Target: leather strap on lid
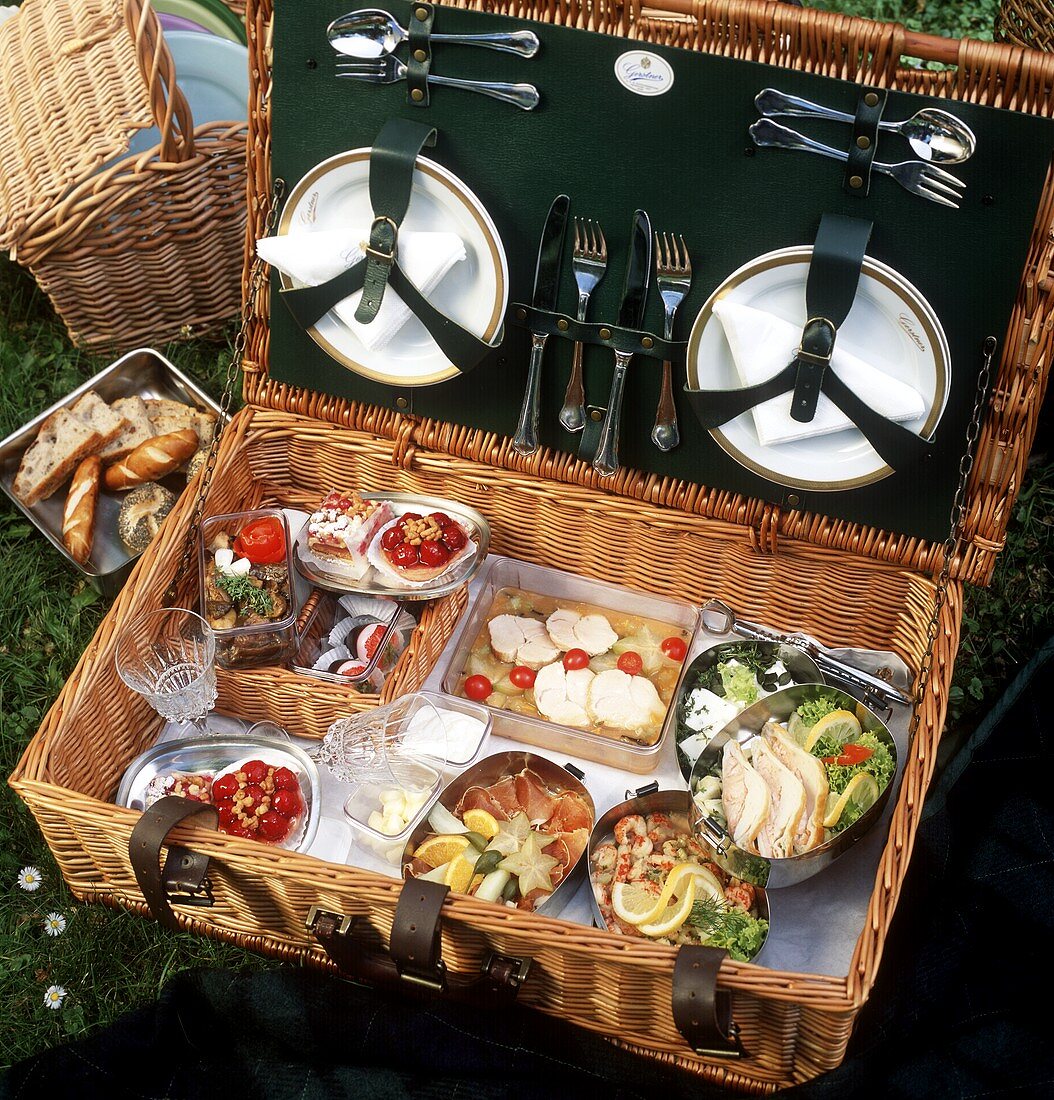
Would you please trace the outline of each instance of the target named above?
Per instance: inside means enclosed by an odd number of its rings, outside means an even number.
[[[411,9],[408,28],[409,58],[407,64],[407,101],[410,105],[418,107],[427,107],[430,101],[428,79],[432,57],[430,36],[434,17],[434,7],[427,3],[415,3]]]
[[[877,149],[879,126],[887,99],[887,91],[881,88],[864,86],[860,89],[851,143],[845,169],[843,187],[850,194],[865,198],[869,191],[873,163]]]
[[[394,917],[390,943],[390,954],[400,975],[404,979],[437,990],[444,990],[446,985],[445,965],[441,957],[441,932],[440,913],[449,890],[448,886],[420,879],[409,879],[401,892]]]
[[[162,924],[176,929],[180,926],[169,904],[171,900],[190,905],[211,906],[214,899],[206,876],[210,858],[178,846],[171,846],[163,871],[158,869],[161,849],[169,832],[183,821],[195,816],[204,815],[213,830],[218,826],[218,809],[212,805],[170,795],[160,799],[145,811],[133,830],[129,840],[129,857],[138,885],[153,916]],[[173,895],[172,890],[183,891]]]
[[[693,1050],[700,1054],[717,1057],[738,1058],[744,1055],[738,1039],[738,1032],[732,1020],[731,993],[717,988],[718,972],[727,952],[715,948],[685,944],[678,951],[672,982],[672,1011],[675,1024]]]

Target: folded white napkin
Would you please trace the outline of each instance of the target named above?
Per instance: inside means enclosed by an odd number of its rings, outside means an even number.
[[[338,275],[361,260],[364,254],[362,244],[368,237],[368,226],[361,229],[329,229],[265,238],[257,241],[257,254],[266,262],[289,277],[309,286],[319,285]],[[398,263],[409,279],[427,299],[454,266],[467,258],[463,241],[454,233],[400,231],[398,239]],[[389,285],[385,291],[380,310],[371,323],[362,324],[353,317],[363,292],[357,291],[334,306],[336,314],[369,351],[378,351],[384,348],[412,316],[410,309]]]
[[[762,310],[725,300],[717,300],[712,311],[721,321],[742,386],[751,386],[765,381],[777,374],[793,360],[801,338],[801,328]],[[912,421],[923,415],[926,407],[922,396],[913,388],[844,350],[836,343],[830,366],[842,381],[865,403],[878,413],[893,421]],[[810,423],[801,423],[791,418],[792,389],[751,409],[759,443],[768,446],[838,432],[854,425],[823,393],[819,398],[815,416]]]

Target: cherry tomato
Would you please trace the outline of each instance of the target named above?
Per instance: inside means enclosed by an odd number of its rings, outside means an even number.
[[[226,774],[218,778],[213,782],[212,789],[212,796],[214,801],[218,801],[231,798],[237,793],[239,784],[234,775],[230,774]]]
[[[426,566],[435,567],[445,564],[450,558],[450,552],[441,542],[430,540],[423,540],[418,550],[421,563]]]
[[[455,552],[461,549],[466,545],[467,537],[462,529],[453,524],[443,529],[442,534],[442,539],[443,543],[450,551]]]
[[[253,521],[246,525],[234,541],[233,550],[237,556],[246,558],[254,564],[268,564],[284,561],[286,553],[286,544],[284,526],[277,517],[267,516]]]
[[[290,823],[289,819],[273,811],[269,811],[261,816],[259,820],[259,832],[267,839],[273,841],[280,841],[286,837],[290,830]]]
[[[391,560],[395,566],[403,568],[409,568],[418,564],[418,553],[416,547],[408,543],[402,542],[394,550],[390,552]]]
[[[491,682],[487,677],[480,675],[475,675],[470,677],[465,681],[464,690],[467,697],[475,701],[482,701],[489,697],[493,691],[493,686]]]
[[[450,526],[453,522],[447,514],[442,512],[434,512],[430,514],[430,518],[434,519],[437,524],[442,528]]]
[[[252,784],[259,784],[266,777],[268,769],[267,764],[260,760],[251,760],[239,769],[245,773],[247,781]]]
[[[663,640],[660,647],[664,655],[669,659],[675,662],[681,662],[685,659],[687,652],[687,644],[681,637],[672,636]]]
[[[403,541],[403,532],[400,526],[396,524],[385,531],[380,540],[382,548],[391,551]]]
[[[873,754],[873,750],[863,745],[857,744],[847,744],[842,747],[841,755],[821,758],[823,763],[850,766],[862,763],[869,759]]]
[[[512,684],[516,687],[525,690],[533,687],[536,680],[536,672],[525,666],[515,666],[509,674],[509,678]]]
[[[291,769],[284,767],[279,767],[275,772],[273,777],[276,787],[280,789],[296,789],[299,785],[295,774]]]
[[[620,656],[617,663],[618,669],[631,676],[635,676],[641,673],[643,666],[643,661],[640,655],[633,651],[627,651]]]
[[[563,661],[564,668],[569,671],[585,669],[588,666],[590,658],[588,653],[584,650],[576,648],[567,651],[564,656]]]
[[[272,807],[274,811],[287,817],[292,817],[299,813],[301,808],[301,800],[297,792],[290,790],[280,790],[275,793],[272,802]]]

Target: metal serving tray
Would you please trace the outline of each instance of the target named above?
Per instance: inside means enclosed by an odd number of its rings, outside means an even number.
[[[71,566],[83,575],[105,596],[112,596],[119,590],[139,555],[131,555],[117,534],[117,519],[124,493],[100,492],[96,515],[96,534],[90,558],[83,566],[73,560],[63,544],[61,532],[65,493],[61,488],[50,497],[28,508],[13,494],[12,485],[22,455],[35,438],[42,422],[57,410],[71,406],[86,392],[93,390],[107,403],[122,397],[167,398],[221,415],[219,406],[201,387],[153,349],[144,348],[129,352],[0,442],[0,486],[17,507],[44,535]],[[186,486],[184,474],[176,472],[160,482],[178,495]]]

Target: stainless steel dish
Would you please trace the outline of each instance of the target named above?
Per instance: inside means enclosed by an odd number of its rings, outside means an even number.
[[[472,786],[489,786],[526,768],[532,769],[551,789],[573,791],[585,800],[594,821],[596,814],[594,802],[583,782],[565,768],[540,755],[522,751],[510,751],[489,756],[469,768],[445,787],[436,801],[452,812],[465,792]],[[556,917],[573,897],[583,876],[589,846],[546,901],[534,911],[542,915]],[[409,863],[414,851],[433,830],[425,819],[411,834],[403,853],[403,864]]]
[[[684,674],[679,688],[675,714],[675,736],[677,744],[677,763],[685,780],[690,778],[696,758],[690,758],[681,749],[681,743],[688,738],[704,732],[693,728],[687,724],[688,709],[686,704],[691,693],[699,687],[699,680],[717,664],[742,655],[745,651],[758,650],[769,659],[770,665],[781,659],[787,670],[791,681],[797,684],[824,683],[824,679],[816,663],[799,649],[789,644],[759,641],[723,642],[702,652],[691,662]],[[710,727],[711,736],[716,734],[726,723]]]
[[[48,498],[28,508],[13,494],[12,484],[23,454],[35,438],[43,421],[58,410],[72,406],[89,390],[94,390],[103,401],[111,402],[122,397],[167,398],[221,415],[219,407],[202,388],[162,356],[151,349],[137,349],[126,354],[0,442],[0,486],[33,525],[39,529],[64,559],[105,596],[113,596],[118,592],[138,557],[127,550],[117,534],[117,519],[124,493],[100,492],[96,513],[94,542],[89,560],[83,567],[70,556],[62,541],[62,520],[66,493],[61,489]],[[176,472],[160,482],[178,495],[186,486],[184,474]]]
[[[693,799],[691,811],[693,824],[699,836],[704,838],[720,853],[722,866],[746,881],[772,889],[794,885],[817,874],[843,855],[865,835],[880,819],[898,778],[898,753],[895,741],[885,724],[853,697],[837,689],[816,684],[784,688],[747,708],[715,736],[696,762],[688,785],[694,796],[703,777],[721,774],[722,753],[726,743],[734,739],[744,746],[752,742],[771,718],[785,723],[798,706],[822,693],[833,695],[839,706],[856,714],[864,731],[874,733],[891,753],[894,764],[894,775],[873,805],[854,823],[809,852],[782,858],[767,858],[747,852],[736,846],[722,825],[701,811]]]
[[[596,822],[591,834],[585,857],[590,869],[592,865],[592,856],[597,847],[612,840],[614,827],[619,820],[628,815],[637,814],[644,816],[654,813],[685,813],[691,827],[693,802],[688,792],[679,790],[653,790],[655,784],[640,788],[636,793],[627,790],[627,799],[605,812]],[[761,948],[751,961],[756,961],[763,953],[772,933],[770,902],[766,890],[759,886],[756,891],[757,918],[769,921],[769,934]],[[607,927],[598,903],[591,870],[589,870],[590,898],[595,924],[600,930]],[[715,862],[724,867],[724,863],[715,851]],[[705,837],[699,837],[709,849],[710,841]],[[641,937],[642,942],[650,942],[645,937]]]
[[[155,776],[174,772],[219,774],[229,769],[230,765],[257,757],[272,765],[288,767],[299,775],[306,813],[300,831],[274,847],[306,852],[314,840],[320,819],[320,781],[316,765],[301,749],[290,741],[246,735],[183,739],[161,743],[134,759],[124,774],[115,799],[116,804],[133,809],[144,810],[146,787]]]

